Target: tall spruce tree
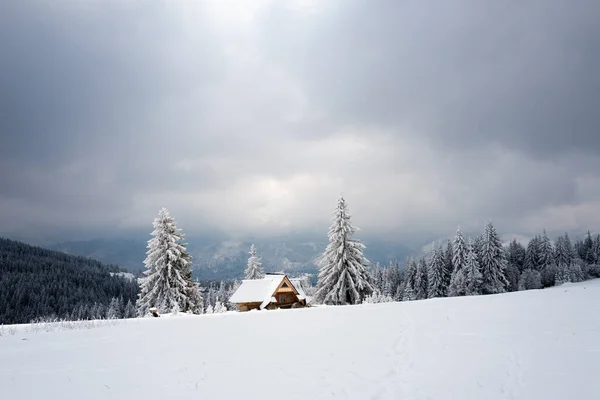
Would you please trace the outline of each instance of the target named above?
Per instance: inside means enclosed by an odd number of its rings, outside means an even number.
[[[249,252],[250,256],[247,262],[247,268],[245,272],[245,279],[250,280],[258,279],[262,279],[265,275],[260,259],[257,255],[255,246],[252,244]]]
[[[600,264],[600,234],[597,234],[595,237],[593,247],[593,251],[595,259],[595,264]]]
[[[328,233],[329,243],[324,253],[320,258],[320,269],[315,297],[324,304],[340,305],[345,304],[361,304],[364,298],[373,292],[373,287],[368,270],[368,261],[363,255],[364,245],[352,237],[358,228],[352,225],[350,221],[350,214],[344,198],[340,197],[333,217],[331,226]]]
[[[543,287],[547,287],[554,286],[557,269],[554,255],[555,253],[553,245],[547,234],[545,228],[540,239],[539,246],[539,259],[541,278],[541,283]]]
[[[453,255],[452,259],[453,269],[449,289],[449,296],[461,296],[465,295],[466,286],[465,273],[464,269],[466,265],[467,253],[464,237],[459,228],[453,241]]]
[[[477,253],[475,252],[473,244],[469,238],[467,246],[467,256],[465,268],[464,267],[466,285],[465,290],[465,294],[469,296],[482,294],[482,284],[483,280],[479,264],[477,257]]]
[[[428,298],[442,297],[446,297],[447,293],[447,289],[445,279],[445,270],[446,266],[442,248],[437,245],[431,250],[428,268]]]
[[[417,271],[415,283],[415,295],[417,300],[424,299],[428,299],[428,271],[426,259],[423,256],[418,262],[417,267]]]
[[[512,265],[520,271],[524,270],[524,265],[526,254],[526,250],[522,244],[513,239],[513,241],[509,244],[508,249],[507,259],[508,263]]]
[[[417,263],[413,259],[407,261],[405,272],[405,276],[404,291],[402,301],[409,301],[416,300],[416,287],[417,267]]]
[[[447,243],[445,252],[443,253],[444,259],[444,284],[447,290],[449,288],[453,271],[454,270],[453,265],[453,245],[451,241],[448,241]]]
[[[492,223],[490,221],[485,228],[481,249],[478,257],[481,269],[483,279],[482,288],[484,294],[504,293],[508,286],[508,282],[505,276],[506,261],[501,241]]]
[[[582,247],[582,253],[579,257],[588,264],[596,264],[596,259],[594,249],[594,243],[590,231],[588,231]]]
[[[535,270],[539,270],[540,258],[540,244],[541,240],[539,236],[535,236],[529,241],[525,255],[524,266],[523,264],[523,269]]]
[[[148,269],[143,273],[147,276],[140,281],[140,292],[137,303],[138,315],[142,316],[146,314],[151,307],[156,307],[159,312],[165,313],[174,310],[185,312],[192,311],[197,308],[193,302],[198,300],[190,298],[193,284],[190,271],[191,258],[186,248],[186,244],[182,243],[184,235],[176,225],[175,221],[166,208],[162,208],[153,224],[154,229],[152,233],[154,237],[148,241],[148,247],[147,256],[144,263]]]

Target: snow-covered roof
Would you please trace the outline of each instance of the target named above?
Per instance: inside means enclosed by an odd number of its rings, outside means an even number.
[[[243,280],[242,283],[229,300],[232,303],[261,303],[260,308],[266,307],[269,303],[273,301],[272,295],[284,279],[286,275],[266,275],[263,279],[251,280]]]
[[[299,300],[304,300],[306,299],[306,295],[302,287],[301,280],[299,279],[290,279],[290,281],[294,287],[297,291],[298,292],[298,296],[297,296]]]

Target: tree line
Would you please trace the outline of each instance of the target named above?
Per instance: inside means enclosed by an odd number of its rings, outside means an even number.
[[[438,297],[494,294],[512,291],[544,288],[569,282],[576,282],[600,277],[600,233],[593,237],[589,231],[584,240],[578,240],[573,244],[567,232],[552,242],[545,231],[531,239],[526,248],[514,239],[507,247],[503,245],[493,223],[489,222],[481,235],[466,239],[459,228],[453,240],[443,245],[435,244],[427,254],[417,259],[412,258],[407,260],[402,270],[397,263],[387,267],[373,266],[363,255],[364,245],[351,237],[358,229],[350,223],[350,214],[345,200],[340,197],[329,231],[329,245],[319,260],[320,270],[315,296],[317,302],[327,304],[351,304],[417,300]]]
[[[545,288],[569,282],[577,282],[600,277],[600,235],[592,236],[589,232],[584,240],[576,240],[574,246],[568,234],[560,236],[553,243],[545,232],[532,238],[526,247],[514,239],[506,246],[502,246],[493,224],[489,223],[483,235],[477,237],[473,240],[466,240],[459,229],[454,239],[445,246],[435,245],[428,254],[417,259],[409,259],[402,271],[397,264],[384,267],[377,265],[371,270],[375,295],[366,297],[366,302],[407,301],[437,297],[475,295],[499,293]]]
[[[137,283],[118,274],[121,270],[115,265],[106,265],[91,259],[48,250],[8,239],[0,238],[0,324],[28,323],[39,318],[52,318],[78,320],[105,318],[117,313],[124,315],[127,309],[131,317],[138,291]]]

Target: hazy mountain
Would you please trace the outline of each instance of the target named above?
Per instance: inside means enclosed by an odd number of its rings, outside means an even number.
[[[189,250],[193,258],[193,270],[196,278],[206,280],[232,279],[241,277],[246,266],[250,244],[254,243],[262,260],[265,271],[284,271],[291,274],[307,272],[312,273],[318,271],[314,261],[323,251],[328,243],[326,237],[316,239],[306,235],[288,235],[279,237],[265,238],[231,239],[201,237],[186,237]],[[96,259],[108,263],[117,264],[127,268],[131,272],[138,273],[144,269],[143,262],[145,257],[147,238],[113,238],[62,242],[50,247],[55,250]],[[412,254],[413,250],[398,243],[369,238],[363,240],[367,248],[364,253],[370,261],[384,265],[396,260],[402,263],[406,257]]]

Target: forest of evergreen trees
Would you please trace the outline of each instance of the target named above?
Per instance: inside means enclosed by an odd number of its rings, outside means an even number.
[[[0,324],[28,323],[39,318],[52,318],[78,320],[131,316],[135,314],[135,301],[139,290],[137,281],[113,274],[120,271],[118,266],[106,265],[94,260],[49,250],[6,239],[0,238]]]
[[[437,244],[423,257],[408,260],[404,268],[400,268],[399,263],[390,263],[388,267],[374,266],[371,271],[375,293],[364,300],[368,303],[415,300],[436,297],[473,295],[508,292],[513,291],[545,288],[569,282],[578,282],[589,279],[600,278],[600,234],[593,236],[589,232],[583,240],[579,239],[573,243],[568,234],[560,235],[553,243],[545,232],[532,238],[526,247],[515,240],[503,247],[494,229],[487,239],[486,234],[476,237],[473,241],[464,239],[459,230],[454,240],[443,245]],[[486,285],[485,280],[486,270],[491,264],[499,274],[495,283]],[[489,223],[486,229],[493,229]]]
[[[329,232],[330,243],[318,262],[321,267],[316,288],[311,286],[308,275],[303,276],[303,289],[316,303],[335,304],[351,304],[417,300],[438,297],[491,294],[542,288],[600,277],[600,235],[587,235],[573,243],[567,233],[553,242],[545,232],[532,238],[526,247],[514,240],[504,247],[492,223],[487,224],[483,234],[468,239],[458,230],[454,239],[444,244],[437,243],[422,257],[407,260],[402,269],[398,263],[391,263],[388,267],[372,266],[362,253],[365,245],[351,237],[357,228],[352,225],[345,200],[340,197]],[[149,242],[146,277],[140,281],[122,276],[119,266],[106,265],[94,260],[44,249],[0,238],[0,324],[24,323],[51,318],[73,320],[124,318],[148,315],[148,308],[155,307],[161,312],[217,313],[237,309],[227,301],[239,285],[240,281],[194,282],[191,278],[190,257],[183,242],[184,236],[166,209],[162,209],[154,224],[153,238]],[[245,279],[259,279],[265,274],[256,248],[251,246]]]

